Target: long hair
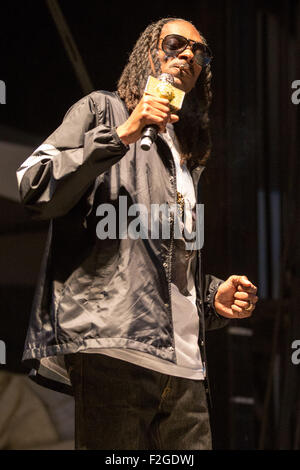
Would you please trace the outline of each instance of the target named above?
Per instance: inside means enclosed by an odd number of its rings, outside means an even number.
[[[209,157],[211,152],[211,139],[208,112],[212,101],[211,82],[212,75],[210,65],[203,68],[195,86],[186,96],[184,100],[182,109],[178,113],[180,120],[174,124],[174,129],[180,145],[182,157],[188,160],[189,167],[195,164],[205,164]],[[161,72],[160,63],[157,52],[157,46],[163,26],[167,23],[177,21],[187,21],[180,18],[163,18],[156,22],[149,25],[140,36],[135,45],[131,53],[128,61],[119,80],[117,90],[119,95],[124,101],[130,114],[133,111],[142,97],[148,76],[153,74],[149,57],[150,52],[157,77]],[[200,32],[204,44],[207,44],[205,39]]]

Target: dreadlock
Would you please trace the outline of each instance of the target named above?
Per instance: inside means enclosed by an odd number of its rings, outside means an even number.
[[[210,64],[203,69],[195,86],[186,96],[184,100],[182,109],[178,113],[180,120],[174,124],[174,129],[181,148],[182,157],[188,160],[189,166],[196,164],[205,164],[209,157],[211,152],[211,138],[209,124],[209,117],[208,112],[212,101],[211,82],[212,74]],[[157,52],[157,46],[163,26],[167,23],[177,21],[187,21],[180,18],[163,18],[156,22],[149,25],[141,35],[137,41],[132,51],[128,61],[119,80],[117,90],[119,95],[124,101],[130,113],[134,110],[143,95],[147,80],[149,75],[153,74],[149,57],[150,52],[156,74],[156,76],[160,76],[161,70],[160,61]],[[206,44],[205,38],[201,35],[204,43]]]

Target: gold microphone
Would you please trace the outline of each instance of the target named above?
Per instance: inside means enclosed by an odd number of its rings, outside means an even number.
[[[145,89],[145,93],[149,94],[156,97],[168,99],[170,105],[170,109],[172,113],[177,113],[181,108],[185,94],[186,93],[179,89],[174,86],[174,77],[170,74],[164,73],[159,76],[158,79],[151,76],[148,78]],[[141,138],[141,142],[140,146],[143,150],[148,151],[153,143],[156,139],[158,132],[158,126],[154,125],[147,125],[143,130]]]

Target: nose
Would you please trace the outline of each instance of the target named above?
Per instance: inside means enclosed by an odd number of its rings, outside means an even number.
[[[192,50],[192,45],[188,45],[178,56],[180,58],[187,60],[188,63],[193,64],[194,62],[194,54]]]

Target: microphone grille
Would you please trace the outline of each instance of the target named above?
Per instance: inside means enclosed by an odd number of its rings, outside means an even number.
[[[173,75],[172,75],[168,73],[163,73],[159,75],[158,79],[161,81],[166,82],[172,85],[174,85],[174,79]]]

